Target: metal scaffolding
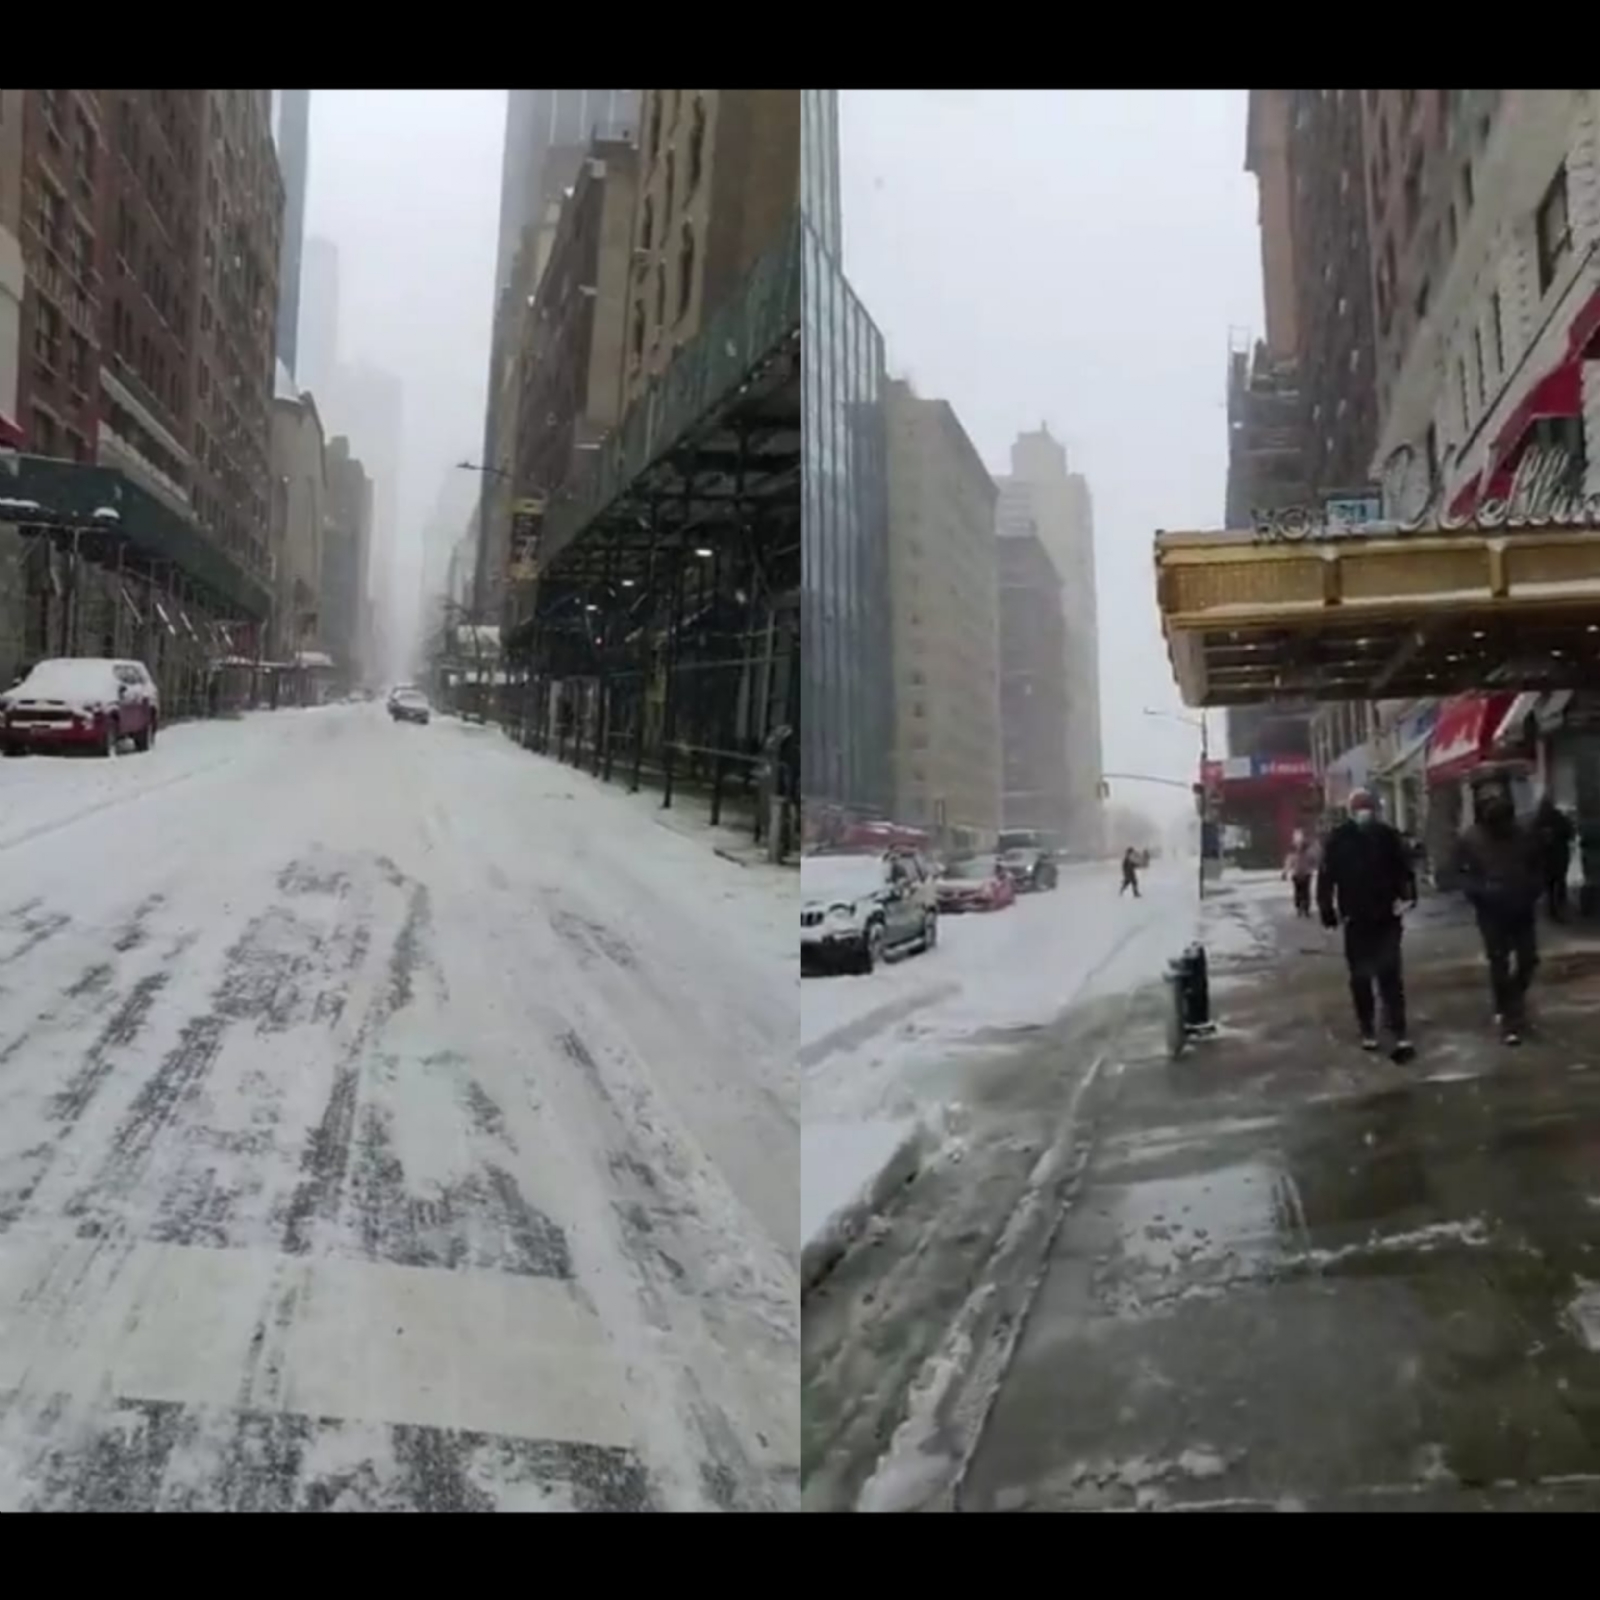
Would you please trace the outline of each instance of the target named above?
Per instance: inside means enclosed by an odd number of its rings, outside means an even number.
[[[214,714],[257,699],[261,692],[260,630],[270,605],[265,588],[204,542],[198,532],[114,470],[26,456],[1,480],[0,519],[16,529],[17,555],[0,601],[8,623],[2,643],[12,658],[0,664],[12,674],[45,657],[93,655],[143,660],[158,684],[165,721]]]
[[[799,730],[800,430],[799,233],[792,229],[629,413],[585,479],[551,509],[540,536],[532,614],[507,636],[508,698],[504,713],[523,743],[610,780],[620,772],[635,790],[647,776],[661,783],[664,807],[684,785],[709,795],[713,823],[730,807],[745,816],[758,839],[792,832]]]

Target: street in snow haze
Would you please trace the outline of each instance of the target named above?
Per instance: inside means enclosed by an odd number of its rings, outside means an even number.
[[[376,704],[289,711],[166,729],[155,752],[108,761],[8,761],[0,781],[0,1504],[12,1509],[786,1509],[798,1505],[798,1154],[792,894],[781,871],[721,860],[704,837],[666,827],[655,796],[630,797],[455,719],[395,727]]]

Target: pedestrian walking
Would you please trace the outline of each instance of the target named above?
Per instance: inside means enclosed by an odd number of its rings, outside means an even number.
[[[1540,842],[1545,891],[1549,913],[1553,921],[1565,921],[1567,907],[1567,881],[1570,868],[1574,831],[1572,823],[1548,793],[1541,800],[1533,826]]]
[[[1122,878],[1119,890],[1119,897],[1131,888],[1136,899],[1142,897],[1138,879],[1139,856],[1137,851],[1129,846],[1122,859]]]
[[[1284,876],[1292,882],[1294,908],[1298,917],[1309,918],[1312,914],[1312,886],[1317,867],[1318,849],[1315,841],[1307,838],[1303,831],[1298,829],[1293,833],[1291,850],[1285,862]]]
[[[1506,1045],[1519,1045],[1527,1022],[1526,999],[1538,961],[1536,911],[1546,887],[1543,848],[1535,828],[1517,818],[1511,793],[1503,783],[1480,788],[1477,800],[1477,821],[1462,837],[1457,850],[1456,869],[1465,894],[1474,909],[1488,965],[1497,1021]]]
[[[1318,907],[1324,927],[1342,929],[1351,996],[1364,1050],[1378,1049],[1378,999],[1382,1005],[1382,1019],[1392,1037],[1391,1058],[1399,1063],[1411,1060],[1416,1053],[1408,1035],[1402,956],[1402,905],[1417,905],[1417,885],[1410,858],[1398,831],[1378,818],[1371,793],[1357,788],[1348,799],[1349,817],[1333,829],[1324,846],[1316,881]]]

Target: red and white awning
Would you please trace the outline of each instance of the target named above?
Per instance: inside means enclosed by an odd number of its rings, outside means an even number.
[[[4,413],[0,411],[0,449],[21,451],[25,443],[25,435],[21,426]]]
[[[1489,694],[1467,694],[1455,697],[1442,705],[1431,739],[1426,762],[1427,781],[1432,784],[1457,781],[1483,762],[1491,751],[1494,739],[1515,699],[1514,695],[1502,692]]]

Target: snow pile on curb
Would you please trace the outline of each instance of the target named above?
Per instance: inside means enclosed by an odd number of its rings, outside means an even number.
[[[937,1138],[931,1123],[914,1120],[803,1124],[801,1132],[801,1234],[802,1238],[801,1289],[803,1294],[824,1277],[866,1229],[872,1217],[885,1208],[894,1193],[915,1178]]]

